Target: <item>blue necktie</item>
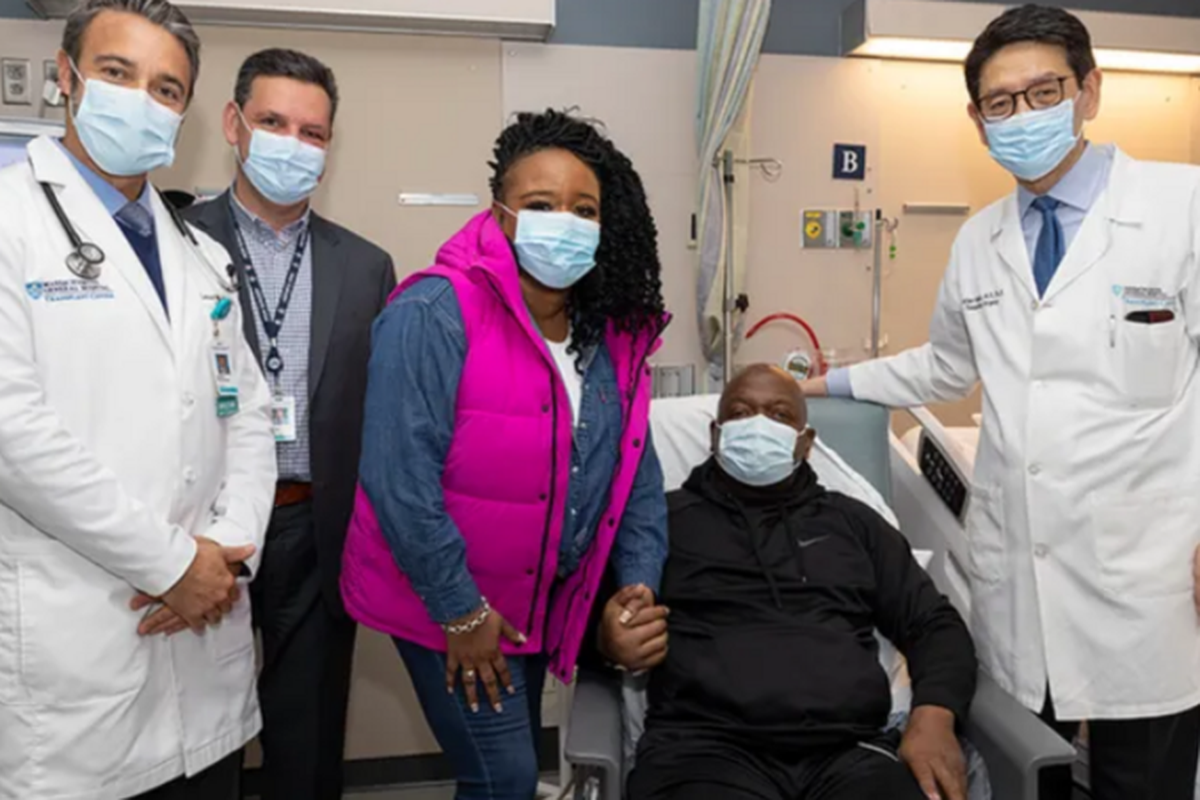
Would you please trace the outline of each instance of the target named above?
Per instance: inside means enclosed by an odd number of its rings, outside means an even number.
[[[120,228],[141,262],[166,311],[167,305],[162,268],[154,226],[154,219],[150,211],[137,202],[130,202],[116,213],[115,218]]]
[[[1035,281],[1039,297],[1043,296],[1065,254],[1065,239],[1063,229],[1056,212],[1061,202],[1048,196],[1042,196],[1034,200],[1032,207],[1042,214],[1043,224],[1035,249],[1033,266]]]

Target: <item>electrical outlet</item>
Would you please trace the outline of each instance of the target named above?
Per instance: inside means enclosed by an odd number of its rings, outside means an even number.
[[[7,58],[0,60],[0,83],[2,83],[2,95],[3,103],[7,105],[32,105],[32,87],[31,62],[27,59],[13,59]]]
[[[64,96],[58,84],[59,75],[57,62],[53,60],[44,60],[43,65],[43,82],[42,99],[47,106],[58,107],[64,105]]]

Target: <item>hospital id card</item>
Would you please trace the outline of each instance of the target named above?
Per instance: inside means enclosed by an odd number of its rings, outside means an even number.
[[[214,343],[211,348],[212,367],[217,389],[218,397],[237,397],[238,389],[232,370],[232,355],[229,347],[220,343]]]
[[[292,396],[283,396],[277,395],[272,398],[270,409],[272,427],[276,443],[295,442],[297,438],[295,417],[296,411],[296,399]]]

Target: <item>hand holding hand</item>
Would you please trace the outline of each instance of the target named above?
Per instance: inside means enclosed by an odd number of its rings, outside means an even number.
[[[196,632],[201,632],[205,626],[218,624],[223,616],[231,611],[238,594],[235,576],[240,565],[253,555],[256,548],[252,545],[224,547],[209,539],[197,537],[197,552],[186,573],[162,598],[163,603]]]
[[[625,586],[606,603],[601,620],[598,645],[602,655],[626,670],[637,672],[658,666],[666,658],[668,645],[667,620],[669,613],[667,607],[655,604],[654,594],[647,586]]]

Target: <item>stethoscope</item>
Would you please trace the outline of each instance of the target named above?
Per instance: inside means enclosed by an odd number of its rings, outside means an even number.
[[[46,182],[39,183],[72,248],[65,260],[66,267],[81,279],[92,281],[97,280],[101,273],[101,266],[107,258],[101,246],[83,240],[67,216],[50,184]],[[159,197],[176,228],[189,244],[191,253],[209,269],[213,272],[224,291],[235,294],[240,290],[237,274],[232,263],[228,265],[224,275],[214,266],[204,253],[197,239],[176,208],[159,191]]]

